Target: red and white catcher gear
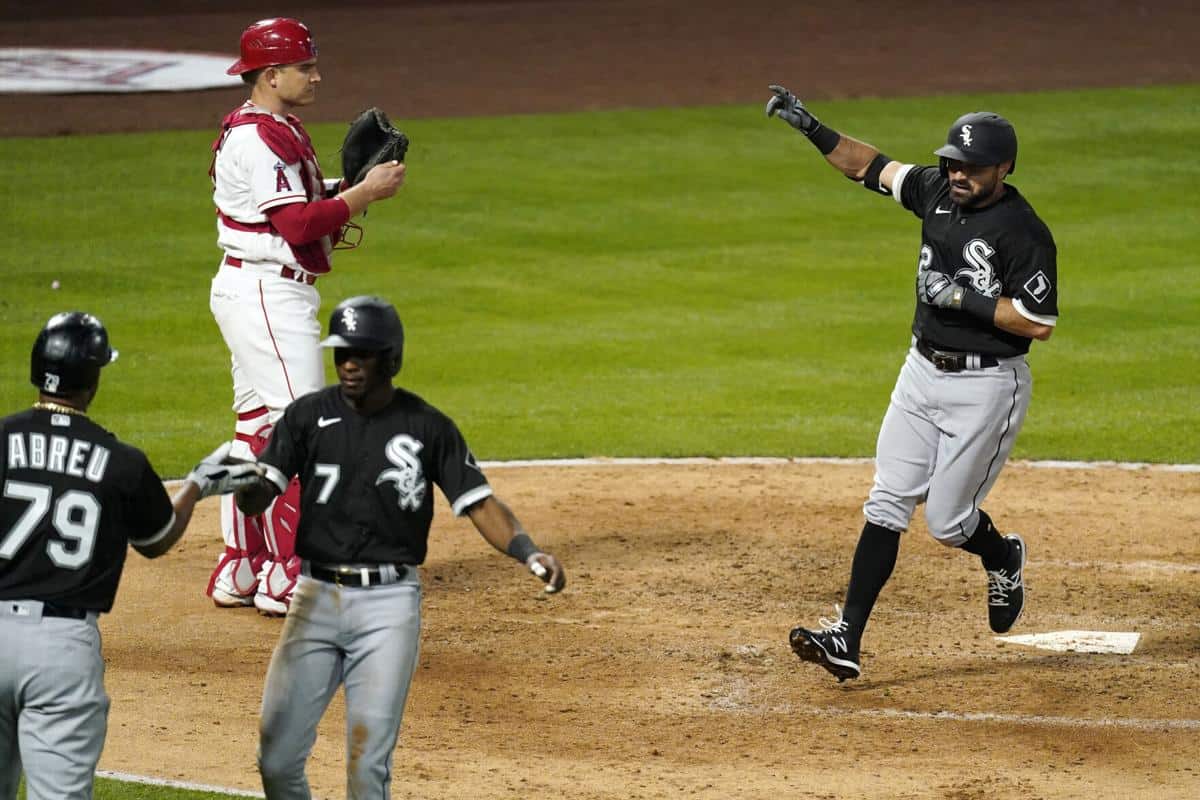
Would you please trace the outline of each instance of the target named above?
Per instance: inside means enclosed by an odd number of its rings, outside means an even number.
[[[299,483],[295,479],[286,493],[276,499],[262,516],[248,517],[237,508],[233,495],[223,496],[221,505],[222,532],[226,547],[210,577],[206,592],[217,607],[228,608],[254,605],[263,614],[275,616],[286,614],[300,567],[299,559],[295,555],[295,534],[299,517]],[[261,407],[252,411],[239,413],[231,457],[248,459],[256,457],[265,447],[274,426],[268,422],[268,408]]]
[[[268,557],[259,523],[259,517],[246,517],[236,506],[233,495],[221,496],[221,512],[222,528],[226,546],[210,578],[206,592],[217,607],[230,608],[252,605],[254,596],[259,584],[259,575]]]
[[[254,597],[254,604],[260,613],[269,616],[281,616],[286,614],[301,566],[300,560],[295,554],[295,541],[299,518],[300,496],[300,486],[298,478],[293,478],[284,493],[276,498],[261,517],[266,548],[269,555],[259,574],[258,590]]]

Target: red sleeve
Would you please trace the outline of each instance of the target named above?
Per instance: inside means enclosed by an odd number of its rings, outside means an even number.
[[[271,224],[289,244],[300,245],[319,240],[321,237],[337,233],[350,217],[350,211],[345,201],[336,197],[307,203],[291,203],[269,209],[266,212]]]

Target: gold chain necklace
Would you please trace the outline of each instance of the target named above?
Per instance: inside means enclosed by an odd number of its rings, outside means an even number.
[[[85,412],[73,407],[52,402],[38,401],[33,404],[34,409],[79,416],[86,416]]]

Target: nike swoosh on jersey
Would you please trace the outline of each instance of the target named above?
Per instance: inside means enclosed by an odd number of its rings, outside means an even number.
[[[943,209],[938,206],[935,210],[935,214],[950,214],[952,209]]]
[[[317,419],[317,427],[322,428],[327,427],[341,421],[342,417],[330,418],[325,418],[322,416]]]

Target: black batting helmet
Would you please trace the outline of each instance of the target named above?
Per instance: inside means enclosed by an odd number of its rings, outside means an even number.
[[[100,369],[118,358],[118,352],[110,347],[106,329],[96,317],[83,312],[74,311],[59,313],[50,318],[35,340],[31,355],[31,383],[44,394],[61,395],[90,388],[98,382]]]
[[[344,300],[335,307],[330,317],[328,337],[321,342],[321,347],[350,348],[391,354],[390,376],[395,376],[400,370],[403,356],[404,336],[403,325],[394,306],[381,298],[374,296],[356,296]]]
[[[950,128],[945,145],[934,152],[941,157],[940,165],[944,175],[946,171],[946,160],[951,159],[971,164],[994,165],[1009,161],[1013,162],[1008,174],[1014,173],[1017,151],[1017,138],[1012,124],[1006,118],[991,112],[974,112],[959,117]]]

